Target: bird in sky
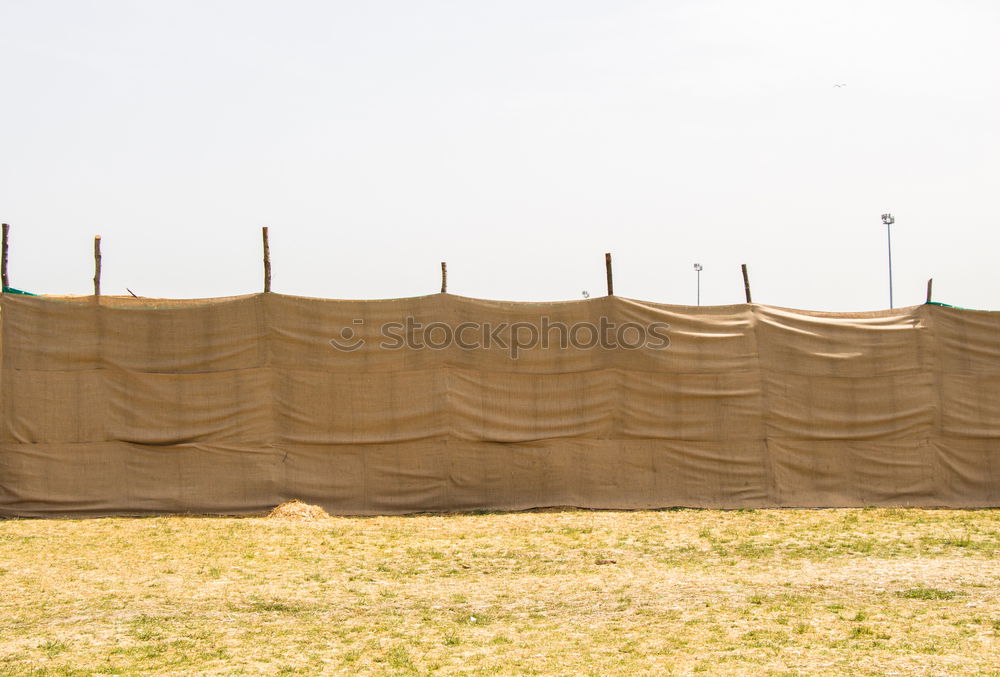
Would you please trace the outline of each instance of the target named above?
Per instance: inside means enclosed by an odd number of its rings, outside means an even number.
[[[833,87],[836,88],[846,87],[847,85],[847,83],[840,83],[838,84],[834,84]]]

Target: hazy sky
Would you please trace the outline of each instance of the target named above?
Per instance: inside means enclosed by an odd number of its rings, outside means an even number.
[[[104,292],[187,298],[250,293],[261,289],[260,225],[270,226],[275,292],[339,298],[379,298],[434,293],[439,287],[439,261],[448,260],[450,292],[468,296],[521,300],[572,299],[604,293],[604,251],[613,251],[617,294],[677,304],[695,303],[694,261],[702,263],[702,301],[708,305],[743,301],[739,263],[748,263],[756,302],[802,308],[847,310],[887,308],[886,233],[879,214],[892,211],[896,306],[923,302],[926,278],[933,276],[938,301],[1000,310],[1000,125],[1000,3],[995,0],[678,1],[580,0],[277,2],[0,0],[0,220],[11,223],[11,285],[42,293],[90,293],[93,235],[104,236]]]

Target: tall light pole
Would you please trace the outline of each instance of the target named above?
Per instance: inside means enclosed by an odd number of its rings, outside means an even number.
[[[882,222],[886,225],[887,229],[888,257],[889,296],[890,304],[890,309],[894,308],[893,303],[892,265],[891,246],[891,226],[895,220],[893,216],[889,212],[881,215]]]
[[[703,269],[702,264],[698,263],[694,263],[693,267],[696,272],[697,280],[697,305],[700,306],[700,274]]]

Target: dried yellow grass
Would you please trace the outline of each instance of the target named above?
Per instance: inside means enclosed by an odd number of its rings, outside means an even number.
[[[324,519],[298,522],[280,519],[167,517],[139,519],[0,520],[0,675],[312,675],[335,674],[440,675],[804,675],[1000,675],[1000,511],[874,510],[669,511],[607,512],[576,511]]]
[[[290,521],[296,521],[309,522],[318,520],[329,519],[330,515],[322,508],[318,506],[305,503],[297,499],[294,499],[278,505],[267,516],[268,519],[278,519]]]

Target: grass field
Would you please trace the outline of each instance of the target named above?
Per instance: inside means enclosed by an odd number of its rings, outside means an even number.
[[[1000,511],[832,510],[596,512],[563,511],[499,514],[329,519],[317,522],[185,517],[122,519],[0,521],[0,675],[429,673],[504,674],[689,674],[1000,675]]]

